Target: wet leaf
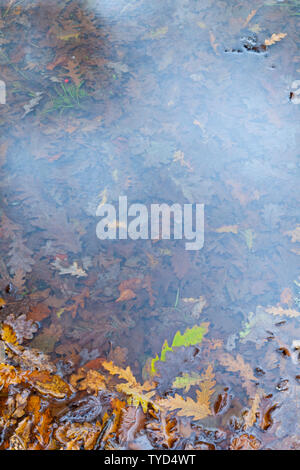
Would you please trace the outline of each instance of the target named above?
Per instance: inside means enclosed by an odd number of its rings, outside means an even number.
[[[49,395],[55,398],[61,399],[66,397],[71,394],[71,390],[68,384],[62,379],[57,375],[52,375],[47,371],[34,371],[28,375],[28,380],[31,385],[42,394]]]
[[[264,44],[267,46],[270,46],[280,41],[288,35],[285,33],[273,33],[271,37],[265,40]]]
[[[278,306],[269,307],[265,309],[267,313],[269,313],[276,316],[286,316],[290,318],[296,318],[300,316],[300,312],[296,310],[292,309],[285,309],[282,307],[278,305]]]

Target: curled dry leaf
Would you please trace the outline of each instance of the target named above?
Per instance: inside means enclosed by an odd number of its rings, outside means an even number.
[[[7,324],[3,324],[1,331],[1,339],[5,342],[14,345],[18,345],[17,335],[16,334],[14,330],[11,326]]]
[[[123,444],[127,442],[133,441],[137,433],[144,428],[145,420],[145,415],[140,407],[129,406],[123,409],[120,417],[119,434],[119,438],[121,443]]]
[[[56,258],[54,262],[52,263],[51,263],[53,267],[59,271],[59,275],[69,275],[77,277],[77,278],[82,277],[86,277],[87,273],[80,267],[79,267],[77,262],[75,260],[72,265],[65,267],[61,264],[60,258]]]
[[[199,390],[196,391],[197,400],[195,401],[188,396],[186,400],[177,394],[173,397],[169,397],[163,400],[159,400],[159,406],[163,409],[167,409],[173,411],[179,409],[177,413],[178,416],[190,416],[194,420],[199,420],[203,419],[212,414],[210,407],[211,406],[210,399],[214,392],[215,381],[212,366],[208,366],[207,370],[205,372],[202,376],[203,381],[199,385]]]

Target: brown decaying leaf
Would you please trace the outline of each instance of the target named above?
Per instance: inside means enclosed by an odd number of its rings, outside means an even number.
[[[243,434],[241,435],[236,437],[232,439],[230,449],[233,450],[258,450],[261,445],[260,441],[253,435]]]
[[[178,421],[174,418],[167,416],[165,412],[156,413],[152,411],[151,412],[152,419],[146,423],[147,435],[152,443],[160,448],[172,449],[179,439],[178,434]]]
[[[71,314],[72,318],[75,318],[78,312],[79,308],[84,308],[85,303],[85,299],[89,297],[90,293],[88,288],[86,287],[85,287],[82,292],[72,298],[73,302],[73,304],[65,307],[65,311],[69,311]]]
[[[1,339],[5,342],[15,345],[18,345],[18,341],[17,336],[14,330],[11,325],[7,324],[5,324],[2,326],[1,333]]]
[[[113,375],[118,375],[120,379],[126,380],[126,383],[117,384],[116,389],[120,392],[124,393],[129,397],[127,402],[131,405],[137,406],[141,405],[144,412],[146,412],[149,404],[151,400],[155,393],[154,391],[150,391],[154,388],[154,385],[146,381],[142,384],[137,382],[129,366],[125,370],[115,365],[111,362],[104,361],[102,365],[105,369],[109,371]]]
[[[12,280],[13,285],[17,287],[20,291],[21,290],[24,288],[26,280],[25,277],[25,272],[20,268],[18,268],[15,273]]]
[[[189,270],[190,268],[190,260],[189,255],[187,251],[183,249],[177,249],[175,253],[172,255],[171,260],[172,266],[176,275],[179,280],[183,279]]]
[[[84,450],[92,450],[100,433],[101,429],[98,422],[94,425],[89,423],[66,423],[58,428],[55,432],[55,438],[63,445],[65,450],[80,450],[83,446]]]
[[[244,189],[242,184],[236,181],[230,180],[226,180],[226,184],[231,186],[232,188],[231,192],[233,197],[239,200],[240,204],[243,206],[247,205],[250,202],[254,200],[258,200],[259,199],[261,195],[258,190],[255,190],[255,189],[250,192],[246,192]]]
[[[284,231],[284,235],[287,235],[291,237],[292,244],[293,243],[300,242],[300,225],[296,225],[298,226],[293,230],[285,232]]]
[[[116,302],[118,302],[130,300],[135,298],[136,296],[135,292],[134,292],[130,289],[125,289],[120,292],[120,296],[116,299]]]

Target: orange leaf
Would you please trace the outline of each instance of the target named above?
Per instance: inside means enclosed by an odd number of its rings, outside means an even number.
[[[288,34],[284,33],[277,33],[279,34],[274,33],[271,37],[265,40],[265,45],[268,46],[272,45],[281,40]]]
[[[13,329],[10,325],[4,324],[2,327],[1,336],[2,340],[6,342],[14,345],[18,345],[17,337],[16,334]]]
[[[100,368],[102,364],[105,359],[101,357],[93,359],[85,364],[84,363],[84,368],[89,369],[96,369]]]

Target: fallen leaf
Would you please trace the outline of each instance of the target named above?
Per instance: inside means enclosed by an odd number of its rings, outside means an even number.
[[[238,225],[227,225],[229,226],[224,226],[220,227],[217,229],[215,229],[215,232],[220,233],[232,233],[237,234],[238,232]]]
[[[278,306],[269,307],[265,309],[265,311],[273,315],[278,316],[286,316],[291,318],[295,318],[300,316],[300,312],[296,310],[292,309],[285,309],[282,307],[278,305]]]
[[[282,304],[287,304],[290,306],[293,302],[293,293],[290,288],[285,288],[282,292],[280,296],[280,300]]]
[[[291,238],[292,243],[299,242],[300,242],[300,225],[296,225],[298,226],[293,230],[285,232],[284,231],[284,235],[289,235]]]

